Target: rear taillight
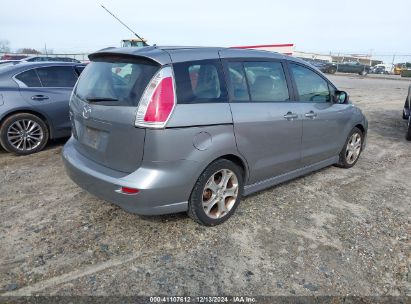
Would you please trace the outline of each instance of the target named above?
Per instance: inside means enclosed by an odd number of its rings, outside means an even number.
[[[158,128],[164,128],[171,115],[176,103],[174,80],[171,66],[167,66],[162,68],[152,79],[145,90],[141,98],[137,111],[135,124],[136,126]]]

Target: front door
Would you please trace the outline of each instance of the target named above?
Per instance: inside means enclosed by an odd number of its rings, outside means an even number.
[[[301,159],[302,165],[307,166],[333,157],[338,155],[340,151],[343,139],[345,127],[350,119],[350,109],[349,105],[339,104],[334,103],[332,99],[334,88],[329,82],[316,72],[299,64],[289,64],[291,74],[294,79],[297,95],[296,101],[300,106],[302,114],[302,121],[303,129]]]

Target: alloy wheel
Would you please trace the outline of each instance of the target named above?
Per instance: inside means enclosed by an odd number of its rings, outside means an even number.
[[[357,160],[360,154],[362,146],[362,138],[360,134],[356,132],[351,135],[351,136],[347,144],[346,151],[346,159],[347,163],[351,165],[352,164]]]
[[[22,120],[17,120],[10,125],[7,131],[7,139],[10,144],[16,149],[23,152],[30,151],[38,147],[41,143],[44,137],[44,133],[40,125],[36,122],[32,120],[28,119],[20,119]]]
[[[239,187],[238,179],[235,173],[228,169],[223,169],[213,173],[206,183],[203,191],[202,204],[205,214],[209,217],[214,219],[218,219],[223,217],[228,214],[235,204],[238,195]]]

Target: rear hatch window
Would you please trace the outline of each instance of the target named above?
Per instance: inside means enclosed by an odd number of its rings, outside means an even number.
[[[149,81],[159,69],[159,65],[153,62],[145,60],[133,59],[125,57],[117,57],[111,56],[96,59],[88,65],[81,75],[81,80],[78,84],[75,91],[76,96],[84,101],[92,103],[99,103],[100,105],[121,106],[137,106],[140,99]]]
[[[145,129],[135,127],[136,113],[137,106],[145,88],[160,66],[147,59],[136,59],[125,57],[106,57],[95,59],[85,68],[80,77],[70,103],[70,113],[75,147],[82,154],[90,160],[112,169],[126,173],[133,172],[141,163],[143,156]]]

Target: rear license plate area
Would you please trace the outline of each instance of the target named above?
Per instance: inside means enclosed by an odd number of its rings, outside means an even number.
[[[104,144],[107,138],[107,132],[106,132],[89,127],[85,127],[84,130],[81,142],[87,146],[97,150],[104,150]]]

